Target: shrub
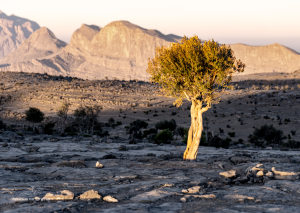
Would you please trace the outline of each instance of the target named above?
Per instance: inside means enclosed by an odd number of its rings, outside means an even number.
[[[115,126],[119,126],[123,124],[122,123],[121,121],[117,121],[115,125]]]
[[[178,135],[183,138],[185,134],[185,128],[178,126],[175,130],[175,135]]]
[[[176,129],[177,125],[175,120],[173,119],[172,119],[169,121],[166,120],[158,122],[155,126],[156,129],[162,130],[169,129],[170,131],[174,131]]]
[[[171,115],[173,116],[177,114],[176,112],[172,112]]]
[[[36,123],[40,122],[44,120],[44,113],[41,112],[38,108],[30,107],[29,110],[25,111],[26,116],[26,120],[32,122]]]
[[[130,126],[134,126],[139,128],[139,129],[143,128],[147,128],[148,124],[147,122],[140,120],[135,120],[137,121],[132,121],[134,122],[130,123]]]
[[[202,144],[201,142],[200,145],[201,146],[207,146],[219,148],[221,147],[223,148],[227,148],[225,149],[229,148],[229,146],[232,140],[229,138],[224,139],[219,137],[218,135],[212,136],[211,132],[208,132],[207,139],[208,140],[204,141],[204,138],[201,137],[201,141],[203,140]]]
[[[50,135],[52,135],[54,130],[53,129],[55,125],[55,123],[50,122],[48,123],[44,126],[44,133]]]
[[[95,127],[97,124],[97,120],[98,116],[102,109],[103,108],[97,105],[91,106],[82,106],[82,105],[74,111],[74,114],[75,120],[73,124],[73,126],[79,130],[80,134],[89,134],[93,135],[94,133]]]
[[[292,140],[288,140],[288,142],[284,144],[285,147],[292,148],[300,148],[300,142],[298,141]]]
[[[127,126],[125,127],[127,130],[127,134],[130,134],[132,138],[136,138],[141,139],[143,138],[143,135],[141,131],[139,130],[142,128],[147,128],[148,124],[147,122],[140,120],[136,120],[132,122],[128,128]]]
[[[143,137],[146,137],[151,134],[156,134],[157,133],[157,129],[153,128],[146,130],[143,131]]]
[[[0,129],[6,129],[6,125],[1,119],[0,122]]]
[[[168,129],[166,129],[162,131],[154,138],[156,142],[161,143],[168,143],[168,141],[173,140],[173,136],[171,131]]]
[[[188,128],[184,128],[184,134],[183,141],[181,142],[187,143],[188,138],[188,134],[189,130]]]
[[[248,137],[250,143],[253,143],[258,146],[263,146],[263,145],[265,141],[267,145],[272,143],[276,144],[280,144],[284,138],[283,136],[283,132],[274,128],[273,125],[264,125],[259,128],[254,130],[253,135],[250,134]]]
[[[231,137],[235,137],[235,132],[228,132],[228,135]]]
[[[296,131],[295,130],[291,130],[291,134],[294,136],[296,133]]]
[[[109,118],[108,121],[109,126],[112,127],[114,126],[115,122],[116,121],[112,118]]]

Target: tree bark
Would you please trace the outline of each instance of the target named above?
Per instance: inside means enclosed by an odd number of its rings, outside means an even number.
[[[192,100],[191,113],[191,125],[189,130],[188,135],[187,147],[184,153],[183,159],[186,160],[191,161],[195,161],[197,156],[199,144],[200,144],[201,136],[203,128],[202,113],[202,102],[198,100]]]

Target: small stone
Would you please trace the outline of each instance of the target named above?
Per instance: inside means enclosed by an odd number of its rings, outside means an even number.
[[[103,168],[104,166],[97,161],[95,167],[98,168]]]
[[[263,171],[258,171],[256,175],[258,177],[262,177],[264,175]]]
[[[3,142],[2,147],[7,147],[8,145],[8,143],[4,143]]]
[[[190,188],[187,190],[187,193],[191,194],[198,193],[199,193],[199,191],[201,187],[199,186],[195,186]]]
[[[184,203],[185,201],[186,203],[186,198],[183,197],[179,200]]]
[[[212,194],[208,194],[210,195],[194,195],[195,198],[209,199],[215,199],[216,197],[216,195]]]
[[[81,200],[90,199],[101,199],[101,197],[98,193],[98,191],[90,190],[88,191],[87,191],[79,196],[79,197]]]
[[[111,196],[105,196],[103,199],[103,200],[109,202],[116,203],[119,201]]]
[[[270,171],[266,173],[266,176],[270,178],[274,177],[274,176],[273,172]]]
[[[68,190],[63,190],[62,192],[61,190],[61,195],[55,195],[51,193],[47,193],[42,199],[43,200],[72,200],[74,197],[74,193]]]
[[[232,178],[236,177],[236,171],[235,170],[232,170],[228,171],[219,173],[220,175],[226,178]]]

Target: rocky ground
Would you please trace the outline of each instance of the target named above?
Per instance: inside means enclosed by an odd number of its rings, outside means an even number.
[[[299,110],[298,101],[300,96],[297,77],[291,76],[260,80],[250,77],[241,76],[233,85],[237,88],[222,96],[221,102],[205,113],[205,128],[223,138],[229,137],[234,142],[243,139],[241,143],[232,143],[229,149],[200,146],[196,163],[181,161],[185,146],[180,137],[176,138],[169,144],[158,145],[147,139],[136,140],[133,144],[124,127],[134,120],[141,119],[149,122],[149,129],[159,121],[173,118],[179,126],[188,127],[190,123],[188,103],[179,108],[172,107],[173,98],[160,96],[158,92],[158,87],[144,82],[127,81],[88,81],[44,75],[20,73],[3,73],[1,78],[1,118],[9,125],[9,130],[0,132],[0,212],[217,212],[224,213],[247,212],[299,212],[300,174],[300,160],[299,149],[284,148],[277,145],[261,148],[247,142],[247,136],[253,132],[253,127],[258,127],[264,124],[272,124],[277,128],[282,130],[287,137],[283,142],[288,142],[288,135],[297,142],[300,136],[297,114]],[[111,117],[123,124],[114,128],[107,127],[110,137],[95,136],[91,137],[36,134],[24,130],[31,125],[24,120],[24,111],[33,106],[40,108],[47,116],[46,122],[58,120],[55,116],[59,105],[66,100],[70,102],[74,111],[80,104],[91,105],[98,104],[104,107],[98,120],[105,122]],[[235,136],[231,137],[227,133],[235,131]],[[297,133],[291,134],[291,129]]]
[[[197,162],[182,162],[182,156],[185,146],[181,142],[175,141],[168,145],[158,145],[142,140],[135,144],[129,144],[129,140],[125,136],[124,128],[118,127],[114,130],[120,137],[116,139],[111,138],[57,137],[46,135],[30,135],[20,136],[13,132],[3,132],[0,136],[1,140],[0,177],[1,186],[0,203],[1,212],[169,212],[279,212],[299,212],[300,172],[299,164],[300,160],[299,151],[290,151],[251,149],[219,149],[212,147],[200,147]],[[107,195],[115,198],[117,202],[110,202],[103,200]],[[81,195],[90,190],[95,190],[86,195]],[[96,167],[98,161],[101,165]]]

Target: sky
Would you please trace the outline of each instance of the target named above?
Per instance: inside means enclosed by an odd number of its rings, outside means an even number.
[[[147,29],[156,29],[165,34],[175,34],[181,36],[185,35],[190,37],[196,35],[204,40],[213,39],[224,44],[244,43],[250,45],[266,45],[274,43],[279,43],[300,52],[300,0],[220,0],[153,0],[149,1],[141,0],[48,0],[0,0],[0,10],[8,15],[12,14],[35,21],[41,26],[47,26],[60,39],[69,43],[72,33],[84,23],[97,25],[103,27],[113,21],[121,20],[125,20]]]

